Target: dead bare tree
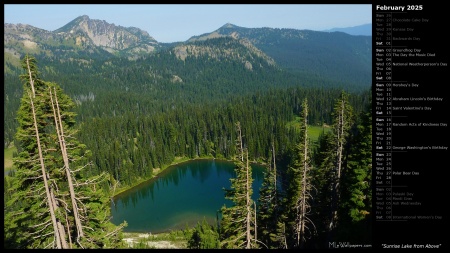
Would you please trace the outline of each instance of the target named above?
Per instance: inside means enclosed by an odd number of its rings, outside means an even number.
[[[65,237],[64,229],[60,221],[56,217],[55,213],[57,213],[55,209],[57,205],[54,195],[51,192],[48,182],[48,176],[46,172],[44,161],[39,133],[37,124],[36,115],[35,109],[32,96],[28,93],[30,100],[32,112],[34,126],[36,135],[37,146],[38,146],[39,159],[41,167],[42,176],[46,193],[49,211],[51,216],[53,227],[56,245],[58,249],[64,248],[68,248],[68,246]]]
[[[328,229],[331,231],[337,226],[338,216],[338,209],[340,194],[340,184],[342,165],[343,152],[344,140],[345,142],[344,130],[347,123],[344,118],[345,108],[346,107],[344,99],[340,99],[338,103],[337,112],[337,119],[335,124],[336,142],[336,160],[335,164],[336,170],[336,176],[333,183],[332,188],[331,218]]]
[[[314,223],[308,218],[311,208],[311,206],[309,202],[312,197],[311,192],[312,186],[311,182],[311,178],[309,174],[311,168],[310,163],[309,144],[309,140],[307,128],[308,124],[308,108],[307,101],[306,98],[303,102],[302,118],[303,120],[302,128],[303,128],[302,134],[302,138],[301,152],[302,156],[301,173],[301,187],[298,201],[296,207],[297,214],[296,217],[296,227],[295,231],[297,239],[296,243],[298,247],[302,247],[306,240],[306,230],[309,229],[308,224],[310,224],[315,228]]]
[[[72,210],[77,230],[77,241],[84,235],[80,217],[74,189],[73,182],[70,169],[69,160],[64,137],[64,130],[61,117],[59,105],[56,92],[56,87],[54,90],[55,101],[53,101],[53,95],[50,86],[49,88],[49,93],[51,100],[52,107],[54,116],[55,126],[62,155],[64,163],[64,166],[69,187],[70,194],[72,205]],[[54,108],[56,104],[56,109]]]
[[[34,80],[32,76],[32,73],[30,63],[30,59],[28,56],[26,59],[27,68],[29,76],[29,80],[33,95],[33,98],[35,98],[35,91],[34,84]]]

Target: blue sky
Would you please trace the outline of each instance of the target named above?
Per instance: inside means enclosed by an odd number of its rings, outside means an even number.
[[[371,4],[292,4],[184,4],[75,4],[4,4],[4,23],[26,24],[50,31],[58,29],[81,15],[87,15],[92,19],[104,20],[109,23],[126,27],[136,27],[148,32],[151,36],[159,42],[171,42],[184,41],[193,36],[211,32],[228,23],[247,28],[259,28],[263,27],[319,30],[356,26],[372,22]]]

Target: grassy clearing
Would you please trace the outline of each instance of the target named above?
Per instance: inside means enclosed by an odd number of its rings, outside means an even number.
[[[327,132],[331,130],[332,129],[328,126],[308,126],[308,134],[310,139],[313,143],[317,143],[317,141],[321,133],[322,134],[323,132]]]
[[[308,130],[308,134],[311,141],[315,146],[319,137],[323,132],[327,132],[331,130],[331,127],[325,124],[321,126],[308,125],[307,130]],[[287,123],[286,126],[287,128],[293,127],[297,129],[300,129],[301,124],[299,115],[298,117],[297,115],[294,120]]]
[[[13,146],[4,149],[4,170],[6,171],[10,171],[8,170],[14,169],[13,160],[13,153],[17,151],[17,149]]]

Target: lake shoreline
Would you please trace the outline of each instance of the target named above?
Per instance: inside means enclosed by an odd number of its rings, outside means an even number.
[[[113,199],[124,193],[133,189],[143,184],[149,183],[152,179],[153,180],[157,179],[160,174],[164,171],[165,171],[169,168],[186,163],[201,160],[214,160],[228,162],[234,162],[234,160],[222,158],[206,157],[201,157],[191,158],[181,157],[181,158],[174,160],[171,164],[166,166],[162,168],[164,169],[156,168],[152,169],[158,171],[149,178],[145,178],[141,180],[139,180],[135,183],[130,186],[125,187],[121,188],[116,192],[113,193],[111,197]],[[268,164],[266,163],[254,161],[250,163],[265,166]]]
[[[198,220],[202,220],[200,216],[206,215],[209,224],[217,223],[217,209],[221,207],[222,203],[217,204],[223,197],[223,186],[229,189],[229,179],[234,173],[235,165],[234,160],[224,159],[216,159],[208,157],[198,157],[194,159],[183,159],[179,158],[169,166],[165,166],[164,170],[156,170],[153,177],[125,190],[123,188],[121,193],[115,195],[114,201],[116,208],[112,210],[112,215],[117,218],[117,222],[130,219],[134,225],[129,228],[126,232],[130,233],[143,234],[147,233],[146,227],[152,227],[151,232],[154,234],[161,234],[182,231],[187,227],[192,228]],[[201,184],[207,184],[208,194],[212,194],[213,197],[206,199],[205,194],[200,194],[204,199],[199,202],[197,199],[190,201],[183,201],[190,196],[179,197],[180,195],[187,194],[188,190],[177,193],[171,192],[162,198],[159,194],[161,186],[165,187],[174,183],[182,182],[183,175],[188,175],[188,178],[196,178],[196,182],[201,182]],[[152,217],[157,217],[161,220],[152,220],[151,225],[142,220],[140,211],[131,211],[135,213],[129,217],[123,216],[122,207],[132,204],[131,210],[141,210],[142,204],[138,205],[137,200],[153,197],[153,193],[149,193],[148,186],[155,190],[155,199],[160,199],[170,200],[181,205],[183,211],[178,213],[173,211],[172,207],[167,208],[167,201],[159,203],[152,208]],[[258,190],[261,185],[263,176],[262,172],[266,170],[267,166],[260,162],[258,163],[252,162],[252,166],[254,170],[253,175],[257,183],[253,186],[256,199]],[[197,208],[202,206],[202,203],[210,203],[206,206],[213,206],[212,211],[207,208],[205,213],[190,209],[193,205]],[[199,194],[197,184],[190,180],[188,185],[184,184],[183,189],[194,189],[195,195]],[[153,188],[156,181],[161,183],[157,188]],[[165,223],[161,225],[162,220],[170,221]],[[177,168],[185,168],[178,172]],[[171,219],[162,218],[167,216]],[[212,169],[205,170],[207,167]],[[202,180],[199,179],[201,174]]]
[[[189,159],[191,158],[182,157],[180,158],[175,160],[170,164],[166,166],[162,169],[158,168],[153,168],[154,172],[156,169],[156,172],[150,177],[139,180],[135,183],[130,186],[125,187],[121,188],[116,192],[113,193],[111,197],[113,199],[124,193],[125,193],[130,190],[143,184],[148,183],[152,180],[156,179],[162,172],[167,170],[168,168],[179,165],[185,163],[200,160],[214,160],[232,162],[234,161],[220,158],[208,157],[200,157]]]
[[[132,248],[140,243],[143,243],[152,248],[159,249],[187,249],[188,242],[183,235],[182,237],[178,236],[171,236],[171,232],[153,233],[126,232],[123,232],[123,240],[129,248]]]

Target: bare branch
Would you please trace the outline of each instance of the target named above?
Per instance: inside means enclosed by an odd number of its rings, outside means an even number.
[[[51,221],[51,219],[50,219],[47,224],[44,224],[45,226],[41,229],[35,232],[30,232],[31,235],[35,234],[39,234],[49,226],[52,224]],[[49,233],[50,234],[54,233],[53,232],[53,231]],[[41,225],[44,223],[39,224]],[[34,225],[33,227],[35,227]]]
[[[49,235],[53,234],[53,231],[46,234],[32,237],[34,238],[32,239],[36,239],[42,237],[47,237]]]
[[[125,225],[122,225],[116,228],[116,229],[109,233],[104,236],[106,237],[110,237],[110,236],[118,233],[124,226]]]
[[[51,219],[48,219],[48,220],[42,223],[31,226],[31,228],[37,227],[45,225],[45,227],[49,225],[50,223],[51,225]],[[30,234],[36,233],[38,232],[30,232]]]
[[[55,244],[55,240],[53,240],[53,241],[44,247],[44,249],[46,249]]]

